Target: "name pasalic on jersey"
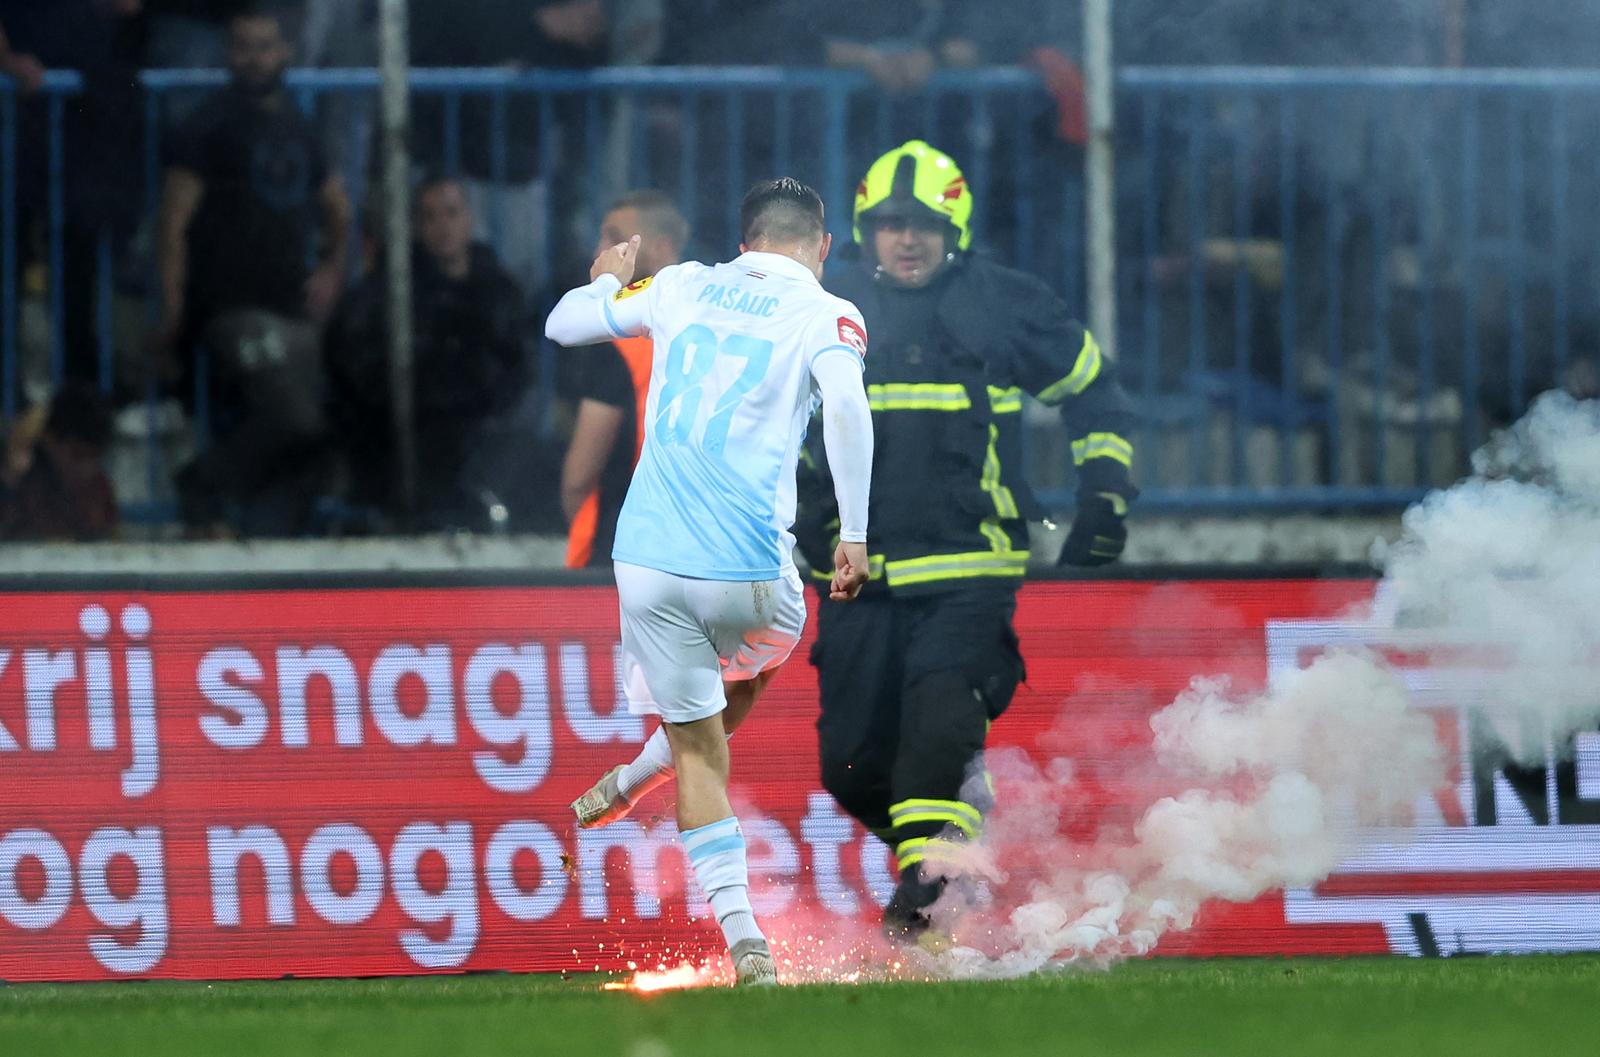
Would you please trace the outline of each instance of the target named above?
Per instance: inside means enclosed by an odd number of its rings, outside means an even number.
[[[704,286],[694,301],[753,316],[766,318],[773,316],[779,306],[779,299],[775,296],[749,293],[739,286],[728,286],[712,283]]]

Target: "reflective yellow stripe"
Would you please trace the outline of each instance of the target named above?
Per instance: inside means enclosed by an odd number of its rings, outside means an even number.
[[[1017,413],[1022,410],[1022,390],[1016,387],[1004,388],[989,385],[987,389],[992,413],[997,414]]]
[[[998,515],[1004,519],[1016,519],[1019,515],[1014,497],[1010,489],[1001,484],[1001,464],[997,448],[998,427],[991,422],[989,429],[989,438],[980,478],[980,483],[983,490],[990,494]]]
[[[939,838],[917,838],[901,842],[895,848],[897,867],[902,870],[929,859],[955,864],[959,864],[963,861],[964,849],[962,845]]]
[[[1066,396],[1080,394],[1100,375],[1103,360],[1100,348],[1091,333],[1085,331],[1084,342],[1070,374],[1038,393],[1038,399],[1046,403],[1057,402]]]
[[[964,802],[928,799],[910,799],[891,806],[889,813],[894,827],[924,822],[930,822],[957,826],[966,836],[975,838],[982,823],[982,816],[978,809]]]
[[[970,836],[975,834],[981,823],[980,819],[974,816],[968,811],[960,811],[947,807],[926,807],[921,809],[903,811],[892,817],[893,824],[897,826],[919,822],[935,822],[955,824]],[[964,809],[967,805],[958,805]]]
[[[902,821],[901,815],[913,812],[941,812],[947,815],[962,819],[974,827],[982,824],[982,813],[974,806],[962,801],[920,798],[910,798],[890,806],[889,813],[892,821]]]
[[[976,828],[964,820],[946,813],[936,812],[926,812],[900,816],[895,820],[897,825],[921,822],[935,822],[954,825],[969,837],[976,837],[977,832]]]
[[[1020,578],[1026,574],[1026,561],[1018,561],[1013,564],[1004,565],[982,566],[973,565],[959,568],[926,570],[911,574],[896,576],[891,572],[889,581],[892,586],[906,587],[943,580],[980,578],[987,577],[1003,577]]]
[[[951,383],[885,383],[868,386],[869,403],[873,410],[965,410],[971,407],[970,398],[964,385]],[[1006,388],[986,386],[991,410],[995,414],[1017,413],[1022,410],[1022,390],[1016,387]]]
[[[980,523],[980,530],[989,541],[993,550],[997,553],[1005,551],[1012,546],[1010,538],[1000,526],[997,520],[993,518],[987,518]]]
[[[924,861],[926,856],[922,849],[932,842],[933,838],[913,838],[898,843],[894,846],[897,867],[902,870],[908,867]]]
[[[886,562],[886,568],[889,586],[906,586],[945,579],[1021,576],[1025,573],[1028,551],[1005,550],[1000,552],[988,551],[941,555]]]
[[[1110,492],[1099,492],[1099,496],[1107,500],[1111,505],[1116,517],[1125,517],[1129,510],[1127,499],[1118,493]]]
[[[971,406],[971,400],[964,385],[943,383],[888,383],[868,385],[869,404],[873,411],[913,410],[954,411],[968,410]]]
[[[1100,457],[1110,458],[1131,468],[1133,448],[1130,442],[1115,433],[1103,432],[1094,432],[1072,443],[1072,450],[1075,464],[1080,465],[1090,459]]]

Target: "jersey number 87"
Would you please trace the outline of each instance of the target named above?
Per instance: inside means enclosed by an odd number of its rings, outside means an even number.
[[[684,329],[670,344],[654,425],[659,442],[668,445],[687,444],[697,419],[705,390],[705,382],[720,356],[744,360],[743,370],[716,399],[705,424],[701,447],[707,454],[720,455],[724,450],[733,416],[744,398],[762,381],[768,371],[774,346],[773,342],[738,334],[721,338],[707,326],[695,324]]]

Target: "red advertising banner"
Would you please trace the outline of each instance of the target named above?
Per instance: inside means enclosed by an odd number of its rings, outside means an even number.
[[[617,685],[615,593],[607,587],[11,594],[0,611],[0,979],[257,978],[491,970],[540,971],[624,968],[642,952],[714,946],[719,938],[686,882],[665,794],[607,830],[576,832],[566,805],[609,765],[630,758],[653,722],[628,714]],[[1458,766],[1406,843],[1371,849],[1317,888],[1207,910],[1194,930],[1168,936],[1159,951],[1172,954],[1413,952],[1600,946],[1600,739],[1583,735],[1543,771],[1498,765],[1454,707],[1434,668],[1415,669],[1417,703],[1434,710]],[[1360,640],[1409,670],[1396,635],[1343,615],[1373,600],[1371,581],[1036,582],[1023,591],[1017,620],[1030,680],[994,730],[994,741],[1036,752],[1065,738],[1092,756],[1097,746],[1150,738],[1148,718],[1198,675],[1225,674],[1253,686],[1331,646]],[[885,848],[842,815],[819,786],[815,746],[815,677],[801,649],[735,742],[733,780],[750,848],[756,910],[765,919],[868,920],[888,894],[891,862]],[[1107,779],[1077,814],[1113,811],[1133,794]]]

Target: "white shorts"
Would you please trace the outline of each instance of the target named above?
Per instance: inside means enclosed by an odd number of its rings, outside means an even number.
[[[747,681],[787,660],[801,637],[806,614],[803,589],[797,573],[791,569],[780,579],[756,582],[693,579],[617,561],[614,565],[621,615],[623,685],[632,713],[660,715],[666,722],[685,723],[707,718],[725,709],[724,681]]]

